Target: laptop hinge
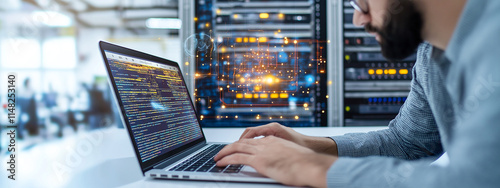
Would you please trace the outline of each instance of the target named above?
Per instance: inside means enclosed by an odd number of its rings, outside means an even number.
[[[155,169],[162,169],[176,162],[185,157],[202,148],[205,146],[206,146],[206,142],[202,142],[193,146],[188,149],[177,154],[167,158],[162,161],[158,164],[153,167]]]

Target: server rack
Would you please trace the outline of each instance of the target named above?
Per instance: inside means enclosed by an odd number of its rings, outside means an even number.
[[[343,35],[342,44],[343,48],[342,60],[344,68],[344,97],[343,104],[344,126],[351,126],[385,125],[396,116],[405,100],[410,90],[410,84],[412,77],[411,73],[416,57],[413,55],[401,61],[389,62],[382,56],[380,46],[373,36],[365,32],[363,27],[358,27],[352,24],[353,14],[355,10],[350,5],[348,0],[343,0],[343,11],[342,28]]]
[[[328,79],[328,70],[327,7],[327,1],[321,0],[277,0],[273,1],[259,0],[196,0],[194,8],[194,33],[186,37],[184,46],[187,55],[193,60],[194,71],[190,73],[195,75],[193,92],[195,96],[195,102],[203,126],[208,127],[215,126],[219,127],[252,126],[260,125],[271,122],[278,122],[288,126],[328,126],[329,103],[328,84],[332,84]]]
[[[386,125],[395,116],[406,99],[410,89],[411,72],[415,61],[415,56],[396,62],[388,62],[381,56],[380,49],[373,36],[366,33],[362,27],[357,27],[352,24],[352,16],[354,11],[347,0],[300,0],[294,1],[278,0],[274,1],[254,0],[197,0],[180,2],[180,16],[184,22],[181,34],[185,41],[182,46],[186,51],[182,64],[190,90],[195,96],[194,101],[205,126],[231,127],[235,125],[252,126],[276,121],[291,126],[353,126]],[[221,82],[222,76],[235,71],[207,71],[214,74],[209,77],[203,66],[225,66],[221,58],[228,53],[238,54],[260,49],[267,43],[272,49],[274,44],[284,44],[286,34],[273,39],[274,33],[264,32],[272,30],[284,33],[291,31],[296,35],[287,35],[289,45],[296,39],[300,50],[306,51],[305,46],[310,46],[311,59],[322,59],[321,69],[326,73],[313,74],[314,82],[319,81],[318,85],[309,87],[310,94],[295,101],[282,100],[278,94],[277,103],[284,106],[270,105],[261,101],[249,90],[237,96],[238,92],[230,94],[226,91],[237,84]],[[311,15],[310,27],[300,23],[293,27],[285,23],[273,22],[272,20],[280,17],[279,13],[287,14],[287,6],[290,14],[303,14]],[[207,55],[216,61],[201,60],[202,55]],[[268,18],[267,22],[259,21],[262,12]],[[232,106],[231,101],[227,99],[236,99],[239,107]],[[281,118],[282,114],[294,114],[292,116]],[[261,42],[261,37],[265,37],[266,42]],[[221,102],[210,101],[209,97]],[[319,47],[324,50],[317,54]],[[239,21],[233,17],[238,14]],[[306,70],[302,66],[297,70]],[[302,82],[306,81],[303,73]],[[200,43],[194,46],[193,41]],[[293,92],[287,91],[290,97]],[[244,102],[237,99],[248,99]],[[305,110],[305,102],[309,109]],[[229,60],[230,64],[237,61]],[[294,65],[290,61],[288,65]],[[222,87],[223,93],[219,92]]]

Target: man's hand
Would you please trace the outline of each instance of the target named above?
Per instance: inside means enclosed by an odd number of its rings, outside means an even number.
[[[213,159],[217,162],[217,166],[225,166],[231,164],[241,164],[250,166],[257,170],[257,172],[276,180],[284,184],[298,186],[326,187],[326,175],[329,168],[338,157],[316,153],[312,150],[283,139],[272,136],[268,136],[261,139],[242,139],[223,148]]]
[[[317,152],[322,153],[333,155],[337,155],[338,153],[336,143],[331,138],[317,137],[307,136],[299,133],[295,131],[291,128],[281,125],[277,123],[271,123],[266,125],[255,127],[251,127],[246,129],[241,135],[240,140],[254,138],[260,136],[275,136],[295,143],[300,145],[311,149]]]

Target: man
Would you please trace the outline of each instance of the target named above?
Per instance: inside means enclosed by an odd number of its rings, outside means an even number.
[[[382,47],[383,53],[388,59],[400,59],[407,56],[414,51],[420,42],[427,41],[433,46],[426,44],[421,45],[418,52],[418,59],[413,72],[412,88],[408,98],[397,117],[390,123],[388,129],[364,134],[350,134],[330,139],[305,136],[297,133],[291,129],[275,124],[246,129],[239,141],[227,146],[214,158],[219,166],[230,164],[243,164],[252,166],[261,173],[288,185],[324,187],[500,187],[500,35],[500,1],[496,0],[352,0],[351,4],[355,7],[354,21],[355,25],[364,25],[367,31],[374,33]],[[450,162],[447,166],[429,165],[431,156],[440,156],[445,150],[448,154]],[[267,137],[260,139],[250,139],[262,135]]]

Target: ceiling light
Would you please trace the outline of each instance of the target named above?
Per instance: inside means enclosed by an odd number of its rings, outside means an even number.
[[[68,16],[65,15],[58,12],[50,11],[35,11],[37,12],[33,12],[32,17],[36,20],[38,20],[43,24],[50,27],[68,27],[72,25],[72,19]]]
[[[146,21],[146,26],[151,29],[181,29],[182,23],[180,19],[174,18],[148,18]]]

